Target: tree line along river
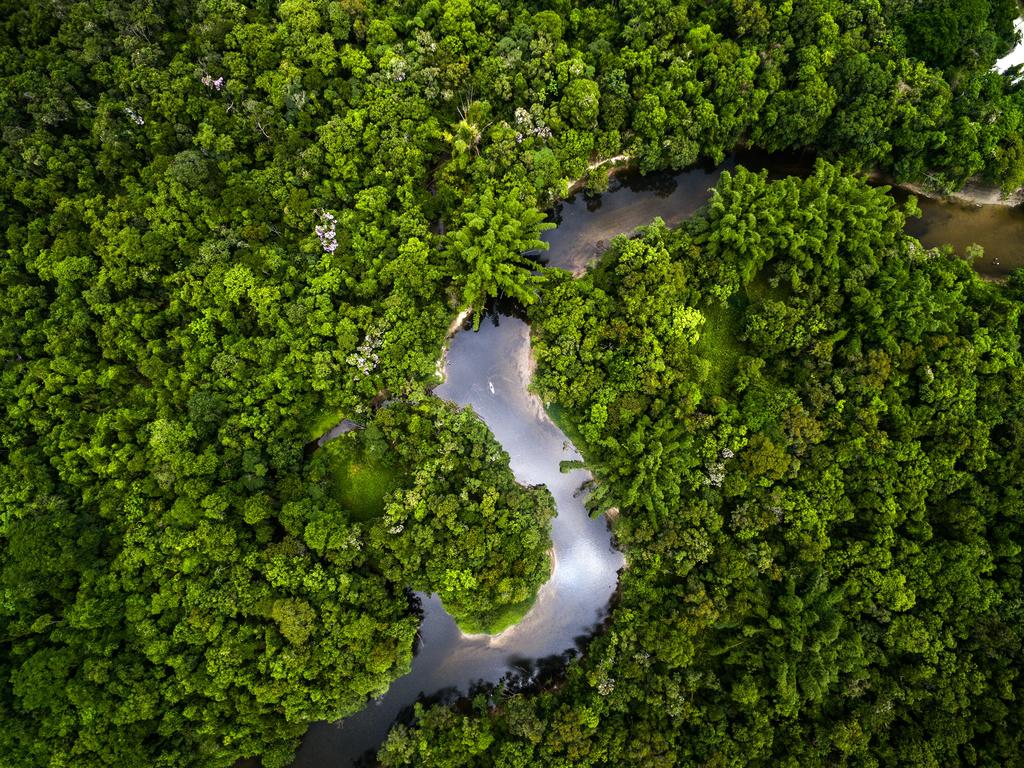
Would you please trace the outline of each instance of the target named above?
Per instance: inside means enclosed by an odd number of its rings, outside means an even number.
[[[535,605],[522,621],[496,637],[463,635],[435,596],[419,595],[424,619],[411,672],[393,683],[387,694],[338,724],[321,723],[310,729],[296,758],[295,768],[341,768],[369,763],[393,723],[420,699],[455,700],[477,685],[509,680],[518,685],[534,685],[557,673],[599,627],[606,614],[625,560],[615,548],[606,520],[589,518],[584,506],[586,484],[591,475],[584,470],[560,473],[560,461],[580,458],[574,446],[549,417],[539,399],[529,391],[531,368],[528,325],[510,308],[494,308],[473,334],[466,326],[452,338],[446,358],[446,378],[434,394],[459,405],[469,406],[483,419],[508,454],[515,477],[525,485],[545,484],[555,497],[558,513],[552,525],[553,577],[540,589]],[[718,166],[644,176],[627,172],[612,181],[609,191],[596,197],[574,196],[556,206],[552,215],[557,227],[543,236],[551,247],[540,259],[547,265],[580,272],[595,260],[611,238],[661,217],[671,226],[698,212],[721,173],[740,164],[778,176],[807,172],[810,161],[741,154]],[[1024,264],[1024,210],[999,205],[973,206],[918,197],[922,218],[909,221],[906,229],[927,247],[950,243],[962,255],[970,244],[981,244],[986,252],[973,265],[985,277],[1000,278]],[[909,193],[896,189],[893,196],[903,201]]]

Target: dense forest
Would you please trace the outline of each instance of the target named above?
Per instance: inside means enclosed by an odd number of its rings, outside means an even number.
[[[406,588],[436,591],[467,630],[495,629],[516,618],[545,579],[549,496],[516,485],[501,451],[479,419],[429,399],[446,330],[457,311],[506,295],[533,309],[541,388],[566,410],[599,483],[593,508],[620,507],[617,533],[630,559],[613,623],[558,691],[503,700],[470,716],[438,708],[387,742],[387,764],[665,764],[1013,764],[1020,756],[1020,307],[1024,286],[986,286],[948,254],[927,251],[900,234],[903,212],[847,174],[871,168],[947,190],[974,176],[1009,190],[1024,183],[1024,91],[989,69],[1013,42],[1014,0],[732,0],[583,2],[119,0],[0,0],[0,397],[0,764],[14,766],[226,766],[259,755],[267,768],[286,765],[308,723],[352,714],[408,668],[417,625]],[[609,158],[625,157],[643,172],[719,159],[737,146],[812,150],[833,161],[804,182],[770,183],[742,172],[724,180],[706,214],[675,234],[654,225],[641,240],[618,242],[596,272],[580,281],[532,270],[546,209],[580,178],[592,192],[606,188]],[[313,451],[309,444],[344,417],[366,425]]]
[[[638,239],[617,238],[596,269],[579,280],[553,273],[532,314],[540,393],[563,406],[602,485],[591,497],[596,512],[613,503],[622,509],[616,527],[629,561],[611,626],[555,692],[499,695],[474,715],[441,708],[420,712],[415,728],[395,727],[381,754],[385,766],[661,766],[684,765],[882,766],[1019,765],[1022,753],[1024,611],[1021,596],[1024,508],[1021,332],[1024,285],[1018,278],[1005,290],[982,281],[952,252],[927,251],[902,232],[905,214],[887,194],[822,162],[808,179],[772,182],[744,170],[724,174],[704,215],[671,233],[657,221]]]
[[[362,522],[372,561],[389,582],[440,595],[443,604],[464,631],[495,633],[518,620],[531,606],[537,590],[550,574],[548,523],[554,512],[554,503],[546,489],[520,487],[510,472],[508,454],[495,442],[484,423],[469,410],[458,410],[435,398],[425,398],[420,404],[395,403],[379,410],[365,429],[326,443],[319,482],[331,487],[352,518]],[[339,534],[330,522],[325,521],[321,534],[331,539]]]

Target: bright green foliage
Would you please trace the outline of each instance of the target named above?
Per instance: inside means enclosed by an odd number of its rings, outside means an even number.
[[[440,595],[443,605],[465,632],[495,632],[516,621],[532,603],[538,588],[549,576],[550,519],[554,516],[554,501],[543,487],[527,488],[517,484],[508,467],[508,455],[496,443],[484,423],[473,414],[433,399],[416,406],[394,404],[378,412],[373,424],[382,440],[409,470],[409,479],[388,495],[383,516],[369,527],[370,551],[388,580]],[[366,433],[354,433],[354,439],[367,440]]]
[[[527,304],[542,287],[520,252],[536,247],[544,206],[599,159],[626,154],[645,170],[722,157],[740,141],[767,149],[814,146],[827,155],[947,187],[978,173],[1009,188],[1024,182],[1023,93],[987,70],[1006,37],[1012,3],[978,0],[978,20],[957,13],[934,41],[903,33],[909,5],[865,0],[509,3],[439,0],[411,3],[311,0],[248,4],[231,0],[3,0],[0,4],[0,390],[4,411],[0,472],[0,753],[12,766],[225,766],[259,753],[267,767],[284,764],[307,722],[351,713],[408,667],[414,627],[399,583],[384,578],[369,556],[362,509],[334,487],[327,466],[303,452],[323,413],[367,419],[374,397],[422,395],[454,310],[504,294]],[[683,266],[676,246],[631,247],[621,274],[586,298],[564,297],[588,323],[611,324],[606,340],[584,326],[577,342],[592,362],[619,340],[630,350],[610,372],[589,365],[564,400],[588,440],[631,452],[639,474],[612,461],[600,495],[663,511],[690,482],[700,438],[681,420],[697,406],[722,437],[743,431],[722,415],[726,399],[702,401],[702,384],[719,376],[689,348],[722,300],[757,267],[707,238],[713,229],[691,242],[717,254],[700,273]],[[860,336],[842,328],[823,338],[816,318],[840,311],[824,302],[800,314],[768,302],[744,320],[760,347],[744,356],[714,344],[750,382],[745,396],[807,437],[818,434],[823,416],[791,415],[805,383],[766,381],[756,354],[782,354],[786,343],[811,339],[823,349]],[[507,589],[496,576],[495,542],[487,540],[469,574],[450,568],[429,578],[466,617],[488,623],[479,595],[526,596],[544,567],[530,538],[526,568]],[[968,419],[972,356],[937,364],[926,395],[953,421]],[[1015,431],[973,427],[938,459],[945,488],[985,458],[961,459],[954,447],[1014,441]],[[967,344],[988,368],[1013,359],[997,332],[986,336],[965,322],[944,332],[951,353]],[[767,433],[743,461],[772,484],[788,478],[783,436]],[[538,502],[506,487],[504,478],[492,513],[512,527],[537,519]],[[878,424],[903,423],[903,411],[838,396],[836,408]],[[794,699],[805,684],[790,665],[769,685],[751,669],[754,685]],[[834,741],[851,751],[881,725],[851,717]],[[819,252],[812,241],[779,286],[800,291]],[[903,606],[918,588],[872,575],[888,606]],[[937,631],[925,620],[894,633],[913,655]],[[558,714],[558,733],[591,726],[602,707]],[[923,277],[883,295],[913,321],[925,310],[903,305]],[[698,281],[707,287],[661,316],[649,309]],[[854,274],[840,302],[879,308]],[[983,683],[967,665],[947,712]],[[895,320],[881,351],[902,355],[906,322]],[[441,500],[459,494],[409,470],[417,488]],[[476,487],[465,502],[474,516],[492,515],[488,493]],[[833,226],[877,220],[867,199]],[[654,765],[665,752],[665,736],[635,744]],[[1015,546],[1012,529],[998,528],[995,563]],[[410,581],[414,553],[403,551],[390,572]],[[742,231],[747,254],[775,252],[753,242],[761,220]],[[964,282],[929,277],[953,303]],[[664,536],[664,546],[689,536],[699,551],[706,539],[689,529]],[[670,610],[644,631],[674,632]],[[667,656],[680,663],[695,654],[682,643]],[[737,679],[737,699],[751,701],[752,683]],[[955,4],[927,3],[919,13],[943,14]],[[959,502],[991,513],[988,497]],[[871,358],[878,381],[892,360]],[[812,238],[828,244],[828,225],[818,223]],[[982,627],[1006,645],[1001,623]],[[894,693],[876,700],[883,720]],[[961,45],[943,46],[970,25]],[[641,434],[618,432],[632,418]],[[624,398],[610,382],[630,381]],[[426,524],[423,541],[441,546]]]
[[[380,753],[386,766],[610,766],[743,765],[824,766],[1017,765],[1022,751],[1022,532],[1024,435],[1021,280],[1005,288],[980,281],[953,253],[925,249],[903,233],[904,214],[887,194],[822,163],[809,178],[772,182],[742,169],[724,175],[704,213],[671,234],[658,222],[634,240],[617,239],[597,267],[579,280],[554,276],[531,312],[541,394],[559,403],[585,439],[584,452],[600,483],[593,503],[621,509],[615,531],[629,559],[611,626],[567,672],[563,686],[531,697],[511,696],[469,714],[440,709],[420,711],[414,726],[397,725]],[[731,349],[701,341],[711,319],[728,322],[736,336]],[[711,371],[730,360],[728,373]]]
[[[330,475],[335,497],[350,512],[355,520],[368,521],[383,515],[386,495],[399,486],[402,480],[398,457],[394,455],[387,443],[381,439],[369,440],[351,437],[346,439],[336,439],[327,443],[322,450],[330,461]],[[371,434],[377,429],[372,422],[368,428]]]
[[[487,299],[506,295],[525,305],[532,304],[536,297],[535,289],[530,289],[538,280],[530,275],[535,263],[523,254],[528,251],[548,248],[539,238],[539,232],[555,225],[542,223],[545,216],[535,207],[526,190],[515,189],[497,197],[489,187],[479,198],[468,204],[459,226],[449,233],[446,248],[464,265],[465,283],[462,293],[463,299],[473,310],[475,328]]]

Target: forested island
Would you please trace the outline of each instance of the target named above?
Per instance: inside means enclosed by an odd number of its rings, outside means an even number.
[[[551,572],[552,493],[517,481],[508,454],[479,415],[435,396],[449,333],[472,333],[501,302],[530,322],[534,392],[582,455],[591,515],[607,515],[626,563],[607,616],[579,655],[542,684],[486,686],[457,701],[418,706],[391,729],[376,758],[382,766],[1014,766],[1023,764],[1024,271],[991,282],[970,269],[979,248],[927,247],[905,230],[920,210],[871,178],[942,196],[975,184],[1014,201],[1024,183],[1024,85],[1019,67],[995,67],[1017,43],[1017,0],[700,0],[375,3],[371,0],[4,0],[0,24],[0,351],[4,420],[0,452],[0,765],[16,768],[289,765],[308,726],[360,713],[412,667],[420,619],[417,593],[434,594],[466,635],[499,634],[527,615]],[[549,211],[573,189],[596,198],[623,165],[643,174],[721,163],[739,149],[817,157],[801,174],[772,178],[734,163],[717,178],[706,205],[671,229],[660,220],[611,240],[580,275],[543,265]]]

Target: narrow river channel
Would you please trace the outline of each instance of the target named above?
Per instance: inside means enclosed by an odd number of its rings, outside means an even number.
[[[628,171],[613,179],[608,192],[590,199],[578,194],[556,207],[554,218],[559,226],[545,235],[552,248],[541,257],[545,264],[579,273],[595,260],[615,235],[632,231],[659,216],[671,227],[692,216],[707,202],[710,188],[715,186],[723,170],[733,171],[738,164],[752,170],[767,170],[771,179],[791,175],[805,176],[813,166],[813,160],[805,158],[786,158],[744,151],[715,167],[690,169],[676,174],[658,173],[645,176]],[[928,248],[949,244],[962,256],[971,244],[982,244],[985,254],[972,265],[984,278],[1004,278],[1015,269],[1024,266],[1024,208],[998,205],[978,205],[927,198],[919,195],[917,200],[923,216],[908,221],[906,230]],[[909,192],[893,188],[893,197],[902,203],[909,197]]]
[[[560,461],[581,458],[567,438],[548,417],[539,399],[527,391],[530,378],[529,326],[519,318],[493,312],[481,321],[479,332],[456,332],[448,351],[445,382],[434,390],[436,395],[460,405],[473,407],[510,456],[510,465],[518,481],[526,485],[545,484],[555,498],[558,513],[552,525],[553,576],[540,588],[536,603],[522,621],[497,636],[464,636],[435,597],[420,596],[424,613],[420,644],[410,673],[394,682],[386,695],[357,714],[335,725],[320,724],[311,728],[297,757],[295,766],[350,766],[379,746],[396,717],[422,695],[458,696],[479,682],[494,683],[509,675],[527,683],[550,669],[562,669],[566,652],[571,653],[598,628],[615,588],[623,557],[612,545],[607,521],[588,517],[581,488],[591,475],[585,471],[559,472]]]
[[[373,763],[372,757],[394,722],[423,697],[446,700],[458,698],[479,683],[495,683],[505,678],[527,683],[563,667],[566,660],[597,630],[606,613],[624,558],[613,546],[606,520],[591,520],[586,513],[582,488],[590,476],[583,469],[564,474],[558,470],[561,460],[580,458],[567,438],[545,413],[542,403],[528,391],[531,369],[528,325],[521,319],[501,311],[491,311],[474,334],[466,325],[451,340],[444,383],[435,389],[435,395],[475,410],[510,456],[511,467],[521,484],[545,484],[555,497],[558,513],[552,528],[554,563],[553,576],[540,590],[536,604],[521,622],[495,637],[463,635],[435,597],[420,595],[424,614],[419,645],[410,673],[394,682],[386,694],[343,722],[311,726],[296,757],[295,768],[340,768]],[[609,192],[591,199],[579,194],[558,205],[552,215],[558,226],[544,235],[551,248],[541,256],[542,263],[580,273],[617,233],[629,233],[659,215],[671,226],[694,214],[704,203],[722,171],[736,167],[736,157],[715,168],[692,169],[676,174],[624,174],[613,180]],[[928,247],[951,243],[961,255],[971,243],[983,244],[987,253],[973,266],[986,277],[1001,277],[1024,264],[1024,211],[1000,206],[968,206],[919,198],[923,218],[909,222],[907,229]],[[753,169],[768,168],[771,176],[808,172],[808,163],[771,161],[749,154],[738,161]],[[896,190],[895,197],[905,200],[906,194]]]

